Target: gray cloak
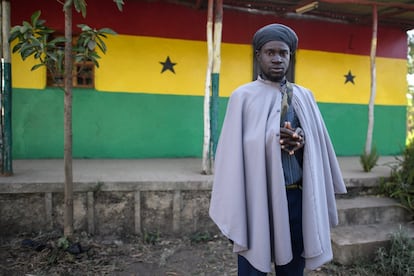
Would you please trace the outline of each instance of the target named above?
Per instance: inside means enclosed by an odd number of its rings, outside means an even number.
[[[291,262],[292,256],[286,192],[281,159],[281,150],[279,141],[280,127],[281,94],[279,84],[259,79],[235,89],[230,97],[216,153],[214,179],[209,214],[224,235],[234,242],[233,251],[243,256],[257,269],[264,272],[270,272],[272,260],[279,266]],[[306,268],[315,269],[333,258],[330,237],[330,227],[337,225],[338,219],[334,193],[346,193],[344,182],[329,135],[312,93],[305,88],[292,83],[293,89],[292,103],[305,135],[305,142],[303,158],[303,228],[304,250],[303,256],[306,260]]]

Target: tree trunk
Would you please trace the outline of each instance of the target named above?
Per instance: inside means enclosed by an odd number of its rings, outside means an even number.
[[[72,159],[72,71],[73,67],[72,54],[72,5],[67,5],[64,10],[65,18],[65,38],[66,40],[65,45],[64,74],[65,78],[64,83],[64,172],[65,176],[64,185],[64,235],[70,238],[73,234],[73,182]]]
[[[204,136],[203,143],[202,166],[202,174],[211,174],[212,172],[211,136],[210,119],[210,106],[211,84],[211,77],[213,62],[213,0],[208,0],[208,9],[207,32],[207,41],[208,57],[208,61],[206,73],[205,89],[204,102]]]
[[[377,30],[378,26],[377,7],[376,5],[373,5],[373,27],[372,34],[371,51],[370,55],[371,81],[371,90],[369,103],[368,108],[368,121],[367,134],[365,148],[365,155],[371,155],[374,124],[374,109],[376,93],[376,67],[375,63],[377,44]]]

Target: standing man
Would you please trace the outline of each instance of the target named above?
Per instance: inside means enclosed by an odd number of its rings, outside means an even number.
[[[330,228],[338,223],[335,199],[335,193],[346,193],[346,189],[329,135],[313,95],[308,89],[287,81],[286,76],[291,56],[297,48],[298,38],[292,28],[279,24],[271,24],[259,29],[253,37],[253,48],[260,71],[257,80],[243,85],[234,91],[230,97],[216,154],[214,181],[210,206],[210,215],[223,234],[234,243],[233,251],[238,254],[238,276],[265,275],[272,270],[273,262],[277,276],[286,275],[303,275],[305,269],[315,269],[333,258],[330,237]]]

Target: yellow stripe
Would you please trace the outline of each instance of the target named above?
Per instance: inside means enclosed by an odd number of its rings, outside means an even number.
[[[205,43],[180,40],[158,38],[118,35],[109,38],[106,42],[108,50],[107,54],[100,60],[100,67],[96,72],[96,77],[95,82],[97,90],[111,91],[116,92],[136,92],[168,94],[203,94],[206,65],[206,50]],[[172,62],[177,64],[174,67],[175,74],[168,70],[161,73],[163,66],[159,62],[165,62],[167,55]]]
[[[24,62],[19,54],[15,53],[16,54],[12,54],[12,86],[16,88],[44,89],[46,85],[46,67],[41,67],[33,71],[31,69],[37,62],[33,57],[27,58]]]
[[[123,35],[109,36],[106,41],[108,52],[99,60],[100,66],[96,71],[95,80],[96,89],[102,91],[142,93],[187,95],[204,96],[204,90],[207,61],[207,46],[205,41],[197,41]],[[312,90],[318,102],[335,103],[368,104],[370,94],[370,65],[369,56],[343,54],[309,50],[298,50],[296,60],[296,82]],[[220,96],[227,97],[239,86],[250,81],[252,77],[252,52],[251,45],[223,43],[221,47]],[[407,70],[406,59],[376,58],[377,78],[376,104],[391,105],[406,105],[406,95],[407,87],[406,74]],[[45,67],[34,71],[29,70],[35,63],[33,59],[22,62],[19,55],[13,53],[12,60],[13,87],[43,89],[46,82],[46,74]],[[174,65],[175,74],[168,70],[161,74],[162,66],[159,62],[164,62],[168,55]],[[350,70],[355,75],[354,84],[345,82],[345,75]]]
[[[252,81],[253,71],[253,64],[252,49],[250,45],[230,44],[222,43],[222,60],[221,64],[220,85],[220,96],[225,97],[230,96],[233,91],[238,87],[248,82]]]
[[[117,92],[128,92],[187,95],[204,95],[205,76],[207,67],[207,47],[206,42],[175,39],[121,35],[109,37],[106,42],[108,50],[107,54],[102,56],[99,67],[96,71],[95,85],[97,90]],[[220,81],[220,96],[228,96],[234,88],[251,79],[251,63],[248,59],[250,49],[248,45],[237,45],[222,43],[222,67]],[[161,74],[162,67],[160,63],[165,61],[168,55],[172,63],[177,63],[174,67],[175,74],[168,70]]]
[[[306,50],[298,50],[296,60],[296,74],[295,81],[313,91],[317,102],[338,103],[363,104],[368,104],[369,100],[371,87],[370,66],[370,60],[369,56],[354,55],[316,51]],[[407,84],[406,80],[407,66],[406,61],[401,59],[381,58],[376,58],[376,104],[391,105],[406,105],[407,101],[406,98]],[[345,84],[345,75],[350,71],[355,76],[353,84],[349,82]]]

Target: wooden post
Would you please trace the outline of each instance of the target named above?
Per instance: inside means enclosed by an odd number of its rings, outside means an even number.
[[[212,165],[211,142],[210,114],[210,102],[211,80],[211,75],[213,64],[213,0],[209,0],[208,3],[207,28],[207,40],[208,60],[207,65],[205,86],[204,103],[204,136],[203,143],[202,166],[202,174],[212,174]]]
[[[211,118],[212,116],[211,125],[212,133],[213,153],[212,151],[213,159],[215,154],[218,140],[218,115],[219,93],[219,81],[221,61],[221,51],[222,29],[223,1],[224,0],[216,0],[215,13],[214,33],[213,50],[213,61],[212,84],[212,97]]]
[[[204,129],[203,152],[202,172],[205,174],[211,174],[214,170],[214,158],[218,140],[218,115],[219,93],[219,77],[221,61],[221,46],[222,28],[223,6],[223,0],[214,0],[215,6],[214,21],[213,18],[213,0],[208,0],[207,33],[208,61],[205,89],[204,110]]]
[[[370,58],[371,80],[371,90],[369,103],[368,108],[368,121],[367,134],[365,148],[365,155],[371,155],[374,124],[374,111],[376,92],[376,66],[375,61],[376,57],[377,41],[378,18],[377,11],[377,5],[373,4],[373,23],[372,36],[371,47]]]

